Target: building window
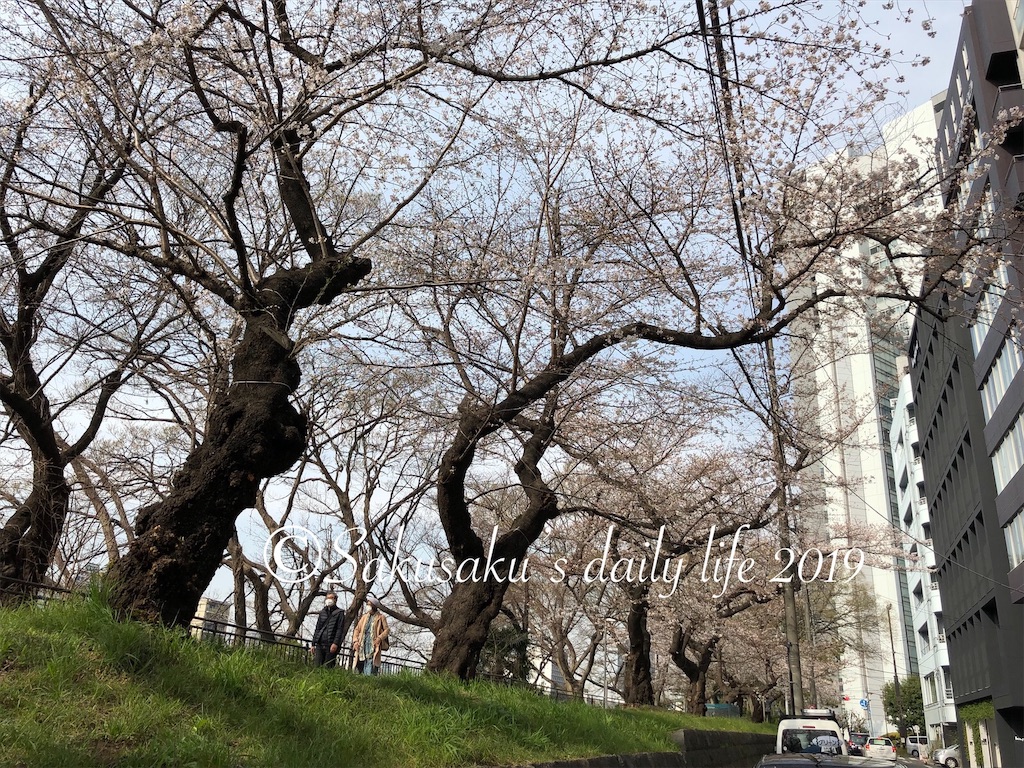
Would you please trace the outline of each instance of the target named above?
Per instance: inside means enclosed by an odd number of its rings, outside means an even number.
[[[952,700],[954,695],[952,677],[950,671],[950,667],[946,666],[942,666],[941,671],[944,683],[944,694],[946,700]]]
[[[1012,569],[1024,562],[1024,506],[1014,514],[1004,529],[1005,536],[1010,568]]]
[[[925,685],[922,691],[925,705],[933,704],[939,702],[936,681],[934,672],[925,676]]]
[[[980,351],[994,318],[1001,299],[1001,293],[997,286],[986,285],[982,292],[977,304],[974,321],[971,326],[971,332],[972,344],[976,356]]]
[[[971,332],[972,344],[975,355],[979,353],[1009,284],[1009,279],[1006,264],[1001,262],[995,270],[991,280],[982,291],[975,308],[974,319],[971,325]]]
[[[976,238],[980,241],[984,241],[996,235],[993,231],[993,226],[995,218],[995,210],[990,185],[986,183],[983,193],[978,212],[978,218],[976,230]]]
[[[990,419],[1002,398],[1011,385],[1014,378],[1024,365],[1024,350],[1014,341],[1013,334],[1015,329],[1013,325],[1004,340],[982,387],[982,398],[986,421]]]
[[[997,493],[1001,493],[1021,468],[1024,464],[1024,417],[1019,413],[1008,431],[997,447],[992,457],[992,461]]]

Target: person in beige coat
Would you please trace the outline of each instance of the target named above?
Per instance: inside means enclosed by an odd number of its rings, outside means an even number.
[[[380,603],[371,596],[367,602],[367,609],[360,617],[354,626],[352,638],[353,654],[353,669],[358,672],[374,675],[379,673],[382,653],[390,647],[389,628],[386,618],[380,610]]]

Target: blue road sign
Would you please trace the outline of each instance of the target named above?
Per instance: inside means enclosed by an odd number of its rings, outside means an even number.
[[[866,698],[862,698],[859,702],[861,708],[866,709],[870,708],[869,707],[869,703],[867,699]]]

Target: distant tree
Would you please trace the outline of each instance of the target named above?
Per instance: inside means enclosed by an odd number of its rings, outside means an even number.
[[[896,698],[895,681],[884,684],[883,693],[883,705],[888,720],[899,725],[901,721],[904,733],[912,729],[915,724],[921,729],[925,728],[924,706],[920,678],[915,675],[900,680],[900,688],[899,705]]]
[[[481,652],[479,673],[489,679],[498,680],[527,681],[529,666],[527,655],[528,647],[528,634],[509,612],[503,612],[491,625],[487,640]]]
[[[180,353],[183,363],[190,353],[175,341],[184,310],[168,283],[151,270],[89,240],[108,227],[106,206],[123,184],[131,155],[131,134],[122,126],[105,131],[87,128],[116,110],[101,94],[83,102],[65,97],[68,84],[61,74],[29,60],[19,72],[25,83],[24,99],[0,106],[5,115],[0,133],[0,432],[6,453],[29,483],[18,485],[0,501],[0,513],[10,511],[0,528],[0,600],[9,601],[31,593],[31,583],[42,581],[56,554],[71,506],[73,488],[66,471],[72,466],[79,472],[110,411],[131,407],[116,401],[125,390],[142,385],[156,356]],[[107,89],[118,90],[131,75],[126,68],[111,62],[104,75]]]

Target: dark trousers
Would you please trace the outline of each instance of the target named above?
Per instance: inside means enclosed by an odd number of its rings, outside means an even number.
[[[336,666],[338,652],[331,653],[329,646],[325,647],[318,645],[314,649],[314,662],[315,666],[326,666],[331,667]]]

